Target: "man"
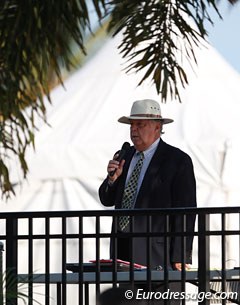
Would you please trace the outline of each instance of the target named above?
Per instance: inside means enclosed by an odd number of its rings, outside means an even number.
[[[182,151],[165,143],[161,138],[162,128],[163,124],[173,123],[173,119],[162,118],[159,104],[153,100],[147,99],[134,102],[132,107],[130,116],[121,117],[118,121],[121,123],[130,124],[130,137],[134,145],[128,149],[124,158],[120,162],[116,160],[118,155],[115,155],[114,159],[109,161],[107,169],[108,175],[100,187],[99,192],[101,203],[106,206],[115,206],[116,209],[126,208],[143,209],[192,207],[196,207],[196,186],[192,162],[190,157]],[[191,262],[192,244],[193,237],[189,235],[186,239],[185,248],[185,258],[183,259],[181,251],[183,243],[182,238],[178,236],[174,236],[174,232],[183,232],[183,217],[178,213],[170,216],[168,229],[172,235],[168,244],[163,236],[155,237],[151,238],[151,256],[150,260],[151,268],[158,268],[158,266],[166,266],[170,269],[182,270],[182,260],[185,264],[184,268],[188,268]],[[131,260],[135,263],[146,265],[148,260],[147,247],[147,238],[135,238],[132,243],[126,238],[119,238],[117,242],[117,253],[116,257],[123,260]],[[166,218],[163,216],[153,216],[151,221],[151,231],[158,233],[166,232]],[[135,216],[133,221],[134,223],[134,232],[146,232],[148,229],[147,219],[142,216]],[[131,221],[126,217],[119,217],[118,230],[120,233],[129,232]],[[195,217],[189,214],[186,218],[186,227],[185,232],[194,232]],[[130,187],[134,182],[133,175],[137,181],[136,186]]]
[[[109,288],[101,293],[98,298],[97,301],[97,305],[113,305],[111,304],[118,305],[145,305],[143,300],[137,300],[133,298],[127,298],[126,295],[126,291],[132,291],[132,287],[130,286],[125,286],[124,288],[122,287],[113,287]],[[133,291],[133,294],[137,292]]]

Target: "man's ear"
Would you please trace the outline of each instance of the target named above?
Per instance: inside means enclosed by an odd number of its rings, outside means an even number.
[[[156,123],[156,131],[161,133],[162,128],[162,124],[160,121],[157,125]]]

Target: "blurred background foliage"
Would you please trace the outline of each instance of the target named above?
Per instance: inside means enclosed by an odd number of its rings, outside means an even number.
[[[38,0],[7,0],[0,2],[0,147],[0,187],[3,197],[8,198],[14,191],[13,184],[11,180],[9,167],[12,157],[17,158],[23,177],[27,176],[28,168],[25,152],[28,146],[34,146],[34,135],[36,128],[36,117],[40,117],[46,121],[46,100],[45,95],[51,103],[50,92],[52,87],[63,80],[64,71],[70,71],[78,66],[85,56],[87,47],[92,38],[97,37],[96,33],[92,37],[93,31],[91,13],[94,12],[94,18],[104,31],[115,35],[121,31],[123,36],[119,49],[121,56],[127,60],[126,71],[144,72],[140,84],[147,79],[152,80],[164,103],[168,98],[181,100],[178,87],[188,85],[188,78],[177,55],[180,51],[186,60],[197,62],[194,52],[194,46],[198,46],[207,36],[205,22],[213,23],[208,13],[209,7],[213,7],[218,15],[218,0],[92,0],[50,0],[46,1]]]

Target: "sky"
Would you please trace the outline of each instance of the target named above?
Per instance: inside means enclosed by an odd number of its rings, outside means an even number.
[[[218,16],[213,10],[209,11],[214,22],[214,26],[207,24],[207,29],[209,33],[209,40],[215,49],[234,67],[236,71],[240,73],[240,41],[239,37],[240,27],[240,2],[233,6],[229,4],[227,0],[222,0],[219,4],[218,8],[224,20],[221,20]]]

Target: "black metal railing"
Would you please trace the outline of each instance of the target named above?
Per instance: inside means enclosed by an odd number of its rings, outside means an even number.
[[[182,290],[186,295],[189,291],[199,293],[215,292],[217,288],[225,296],[218,299],[219,303],[224,304],[230,301],[240,305],[240,283],[239,255],[240,251],[240,207],[230,207],[228,208],[207,208],[136,210],[127,211],[121,210],[78,211],[56,212],[34,212],[0,213],[0,238],[4,251],[0,251],[2,256],[1,272],[5,275],[1,279],[0,304],[18,304],[19,299],[25,297],[29,305],[33,304],[35,299],[43,305],[55,304],[59,305],[96,304],[96,297],[107,287],[115,287],[120,283],[127,283],[130,287],[134,287],[136,283],[145,283],[150,291],[153,282],[162,282],[167,290],[169,283],[176,281],[180,281]],[[193,270],[173,271],[167,267],[167,259],[165,259],[161,270],[155,270],[151,264],[151,245],[154,239],[160,238],[167,249],[171,238],[181,238],[181,243],[182,263],[185,263],[186,238],[192,235],[194,237]],[[135,270],[134,261],[130,260],[129,270],[119,271],[117,261],[117,245],[116,241],[119,237],[129,238],[131,247],[136,239],[145,238],[147,251],[146,270],[140,271]],[[118,233],[117,218],[126,214],[130,216],[130,230],[126,233]],[[182,230],[172,233],[169,227],[169,219],[175,215],[180,216],[182,220]],[[151,221],[154,216],[164,223],[165,232],[157,232],[152,229]],[[106,270],[101,263],[101,259],[109,257],[109,243],[112,239],[112,263],[110,269]],[[133,219],[137,217],[146,218],[146,225],[141,231],[135,232]],[[186,228],[187,215],[196,215],[195,232],[189,232]],[[232,255],[231,251],[234,251],[234,265],[228,268],[228,262]],[[204,298],[200,300],[201,304],[208,304],[214,301],[210,298]],[[229,239],[233,239],[234,248],[229,247]],[[67,271],[67,265],[74,268],[76,272]],[[232,292],[237,294],[228,294],[231,287],[235,287]],[[188,299],[183,297],[182,304],[187,303]],[[96,261],[93,269],[93,263],[88,263],[91,259]],[[219,254],[211,255],[214,251]],[[130,256],[134,256],[130,250]]]

